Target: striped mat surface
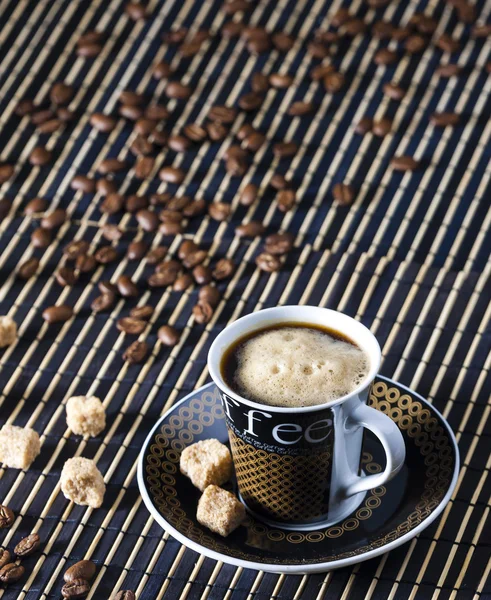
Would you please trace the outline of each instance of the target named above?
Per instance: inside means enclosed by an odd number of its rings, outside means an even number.
[[[0,592],[3,599],[59,598],[64,570],[75,561],[89,557],[99,565],[90,598],[112,598],[119,589],[133,589],[139,598],[259,600],[274,599],[474,599],[491,597],[490,573],[490,346],[491,94],[489,40],[472,37],[470,26],[458,21],[454,8],[441,0],[393,2],[374,10],[363,0],[354,0],[344,6],[370,26],[381,19],[406,25],[414,14],[422,11],[438,20],[435,38],[445,32],[462,42],[460,51],[450,56],[431,44],[418,56],[402,52],[396,65],[376,66],[374,53],[395,43],[359,34],[331,59],[348,81],[341,93],[329,94],[308,73],[320,62],[306,50],[317,29],[326,29],[343,0],[282,0],[253,2],[251,11],[228,16],[218,0],[149,0],[147,20],[129,19],[122,0],[1,0],[0,5],[0,161],[16,165],[14,175],[1,186],[1,199],[8,198],[12,206],[0,225],[0,314],[12,315],[19,327],[19,340],[0,354],[0,421],[32,426],[41,436],[43,451],[29,470],[0,469],[0,502],[11,506],[20,518],[0,535],[3,547],[36,530],[43,541],[42,551],[25,560],[26,577]],[[382,373],[418,390],[444,414],[456,433],[463,462],[456,490],[442,517],[409,543],[384,556],[350,568],[312,576],[283,576],[236,568],[196,555],[162,532],[142,503],[136,481],[136,462],[143,440],[159,416],[181,397],[207,381],[206,353],[215,335],[230,321],[253,310],[285,303],[313,304],[343,310],[371,328],[383,347]],[[221,158],[235,137],[181,154],[162,149],[155,164],[181,166],[187,175],[179,187],[160,182],[157,176],[138,181],[132,169],[116,177],[121,194],[148,194],[166,191],[232,204],[232,218],[220,223],[206,216],[192,221],[175,239],[142,232],[131,213],[110,217],[100,211],[100,197],[74,191],[69,185],[75,174],[95,174],[100,161],[109,156],[131,160],[132,126],[121,118],[110,134],[97,133],[88,122],[93,111],[117,115],[119,94],[129,88],[165,103],[172,112],[165,129],[177,133],[187,123],[204,123],[211,105],[234,105],[249,88],[252,73],[290,73],[295,84],[285,90],[269,90],[260,109],[251,114],[239,113],[231,132],[250,121],[269,141],[255,153],[244,178],[230,177]],[[192,310],[199,292],[191,287],[183,293],[145,288],[149,266],[123,258],[128,244],[134,236],[176,251],[183,238],[192,238],[208,250],[212,262],[227,255],[239,265],[233,277],[220,285],[224,297],[207,326],[194,323]],[[142,286],[141,302],[156,306],[151,329],[141,336],[152,348],[144,364],[130,366],[121,359],[128,342],[114,324],[135,302],[119,301],[110,313],[94,314],[89,305],[98,294],[97,282],[126,273]],[[63,248],[73,239],[87,240],[93,249],[104,244],[100,225],[115,222],[128,234],[114,244],[122,258],[71,287],[59,287],[53,273],[64,263]],[[94,511],[68,502],[59,490],[59,476],[64,461],[76,454],[95,458],[108,486],[103,507]],[[78,117],[67,129],[46,135],[15,113],[18,102],[28,97],[43,105],[54,82],[73,84],[76,91],[70,105]],[[290,231],[296,242],[279,273],[266,274],[255,267],[263,241],[238,239],[234,227],[251,219],[263,221],[269,232]],[[105,400],[109,420],[104,437],[85,441],[66,430],[64,403],[69,396],[91,393]],[[288,53],[249,54],[243,41],[222,38],[220,30],[229,20],[292,34],[297,41]],[[33,248],[29,238],[39,221],[22,213],[27,202],[37,196],[49,199],[50,208],[63,207],[69,216],[45,251]],[[183,27],[211,32],[194,56],[185,57],[161,39],[163,33]],[[194,90],[187,102],[166,99],[165,82],[152,78],[152,64],[167,60],[180,80]],[[297,206],[286,214],[278,210],[269,183],[274,172],[288,176],[297,191]],[[392,133],[382,138],[354,133],[354,125],[364,116],[392,119]],[[106,34],[101,53],[91,60],[75,53],[79,37],[93,28]],[[74,307],[75,317],[63,325],[48,326],[41,317],[44,307],[65,303]],[[157,327],[168,322],[183,332],[179,344],[170,350],[157,342]],[[345,207],[332,202],[332,186],[340,181],[351,184],[357,193],[353,205]],[[461,114],[461,123],[455,128],[435,128],[428,119],[436,110]],[[406,153],[422,163],[415,173],[399,173],[390,168],[390,159]],[[34,255],[41,260],[37,275],[24,282],[15,276],[18,265]],[[30,166],[28,156],[40,144],[54,153],[51,167]],[[261,200],[249,207],[239,204],[239,193],[249,181],[260,186]],[[272,152],[273,143],[294,140],[299,149],[293,158],[279,160]],[[317,112],[307,117],[289,117],[288,106],[299,100],[315,103]],[[447,80],[434,74],[440,64],[451,61],[463,67],[461,76]],[[392,80],[407,90],[403,99],[397,103],[382,93],[383,84]],[[479,23],[490,22],[491,3],[479,0],[474,4]]]

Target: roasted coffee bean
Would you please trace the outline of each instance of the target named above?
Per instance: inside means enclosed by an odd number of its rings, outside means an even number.
[[[153,65],[152,73],[154,78],[158,80],[162,79],[167,78],[171,75],[172,71],[170,66],[166,61],[161,61]]]
[[[404,41],[410,34],[411,36],[412,30],[408,27],[394,27],[392,33],[392,39],[399,42]]]
[[[146,6],[142,3],[131,1],[126,4],[124,9],[129,18],[136,21],[148,18]]]
[[[36,257],[32,257],[20,265],[17,272],[18,277],[23,280],[27,280],[36,274],[39,267],[39,261]],[[1,526],[1,515],[0,517],[0,528]]]
[[[76,600],[84,598],[89,594],[91,588],[90,584],[87,580],[80,578],[78,579],[74,579],[64,584],[61,590],[61,593],[64,598],[72,600]]]
[[[363,117],[357,124],[355,128],[355,132],[359,134],[363,135],[371,131],[373,125],[373,121],[371,118],[367,117]]]
[[[22,565],[18,565],[14,563],[9,563],[0,568],[0,582],[7,584],[17,582],[23,575],[25,571],[24,567]]]
[[[443,64],[438,67],[436,71],[436,74],[444,78],[448,78],[460,75],[462,71],[462,67],[456,64]]]
[[[11,562],[11,556],[9,551],[5,549],[1,548],[0,549],[0,569]]]
[[[191,147],[191,143],[189,139],[183,136],[177,135],[169,136],[168,145],[170,149],[176,152],[184,152]]]
[[[256,257],[255,261],[258,268],[263,271],[269,273],[278,271],[281,267],[281,262],[278,257],[274,255],[267,252],[263,252]]]
[[[39,133],[48,134],[52,133],[58,130],[62,125],[63,124],[61,120],[57,119],[52,119],[50,120],[45,122],[37,127],[37,129]]]
[[[7,198],[1,198],[0,201],[0,222],[1,222],[7,217],[9,213],[12,208],[12,204],[10,200]]]
[[[211,285],[205,285],[199,290],[198,297],[200,302],[204,302],[210,304],[213,308],[218,305],[220,301],[221,295],[219,291],[215,286]]]
[[[179,28],[173,31],[165,32],[162,36],[163,41],[168,44],[172,45],[176,45],[182,43],[186,37],[188,33],[188,29],[184,27]]]
[[[118,257],[118,253],[114,247],[110,246],[105,246],[100,248],[95,252],[94,257],[97,262],[101,264],[108,264],[115,261]]]
[[[150,136],[149,139],[152,143],[158,146],[163,147],[167,144],[169,137],[166,131],[163,130],[155,129]]]
[[[206,324],[210,322],[213,316],[213,308],[211,304],[205,300],[199,300],[197,304],[193,308],[193,314],[195,322],[199,324]]]
[[[65,222],[67,218],[66,211],[63,209],[55,209],[49,214],[44,216],[41,220],[41,227],[45,229],[50,230],[55,229],[59,227]]]
[[[145,103],[145,97],[144,95],[131,90],[123,90],[119,97],[119,101],[123,104],[133,106],[139,106]]]
[[[422,53],[426,47],[427,43],[424,37],[420,35],[411,35],[405,40],[404,47],[406,51],[412,54]]]
[[[212,280],[212,273],[210,268],[203,265],[199,265],[193,268],[192,274],[197,284],[202,285],[210,283]]]
[[[202,215],[206,212],[207,207],[206,203],[204,199],[199,199],[192,202],[186,206],[183,210],[183,216],[186,217],[191,218]]]
[[[151,134],[154,130],[158,124],[155,120],[147,118],[139,118],[135,123],[134,128],[134,132],[139,135],[143,135],[147,136]]]
[[[123,235],[123,233],[117,225],[111,224],[105,224],[101,229],[102,235],[106,240],[111,241],[116,241],[120,240]]]
[[[207,136],[207,132],[204,128],[197,124],[190,124],[185,127],[183,131],[186,137],[190,140],[196,142],[202,142],[206,140]]]
[[[159,206],[166,205],[172,197],[171,193],[166,192],[164,193],[156,194],[152,194],[150,197],[150,205],[157,206]]]
[[[55,118],[55,113],[49,109],[44,110],[39,110],[31,115],[30,119],[33,124],[37,126],[41,125],[54,118]]]
[[[205,261],[207,257],[207,252],[204,250],[198,250],[188,253],[182,260],[183,264],[187,269],[191,269]]]
[[[44,248],[48,247],[51,242],[51,232],[43,228],[39,227],[34,230],[31,235],[31,242],[34,247],[39,248]]]
[[[284,176],[278,173],[277,173],[272,176],[272,177],[270,181],[270,185],[275,189],[277,190],[281,190],[287,188],[289,185],[289,183]]]
[[[113,215],[119,212],[123,209],[124,203],[125,202],[124,198],[121,194],[115,193],[109,193],[105,198],[100,207],[101,212],[106,214]]]
[[[183,170],[179,168],[175,167],[169,167],[171,166],[162,168],[159,172],[159,178],[163,181],[169,183],[177,184],[181,184],[185,178],[185,174]]]
[[[115,300],[115,296],[112,294],[102,294],[94,299],[90,306],[92,310],[97,313],[101,312],[105,312],[109,310],[113,307]]]
[[[165,257],[167,253],[168,249],[166,246],[158,246],[152,249],[147,253],[146,259],[148,264],[153,265],[157,264],[162,261]]]
[[[199,51],[203,42],[197,41],[192,41],[182,44],[179,48],[179,53],[185,58],[189,58],[196,55]]]
[[[392,126],[392,121],[387,118],[383,118],[377,121],[374,121],[372,129],[373,134],[379,137],[383,137],[389,133],[390,133]]]
[[[90,30],[84,34],[78,39],[77,44],[82,44],[99,42],[103,41],[105,35],[101,32],[93,30]]]
[[[345,83],[345,78],[343,74],[335,71],[332,71],[326,75],[323,79],[324,86],[326,90],[331,93],[335,93],[340,91],[344,87]]]
[[[228,1],[222,4],[222,9],[226,14],[233,15],[240,12],[247,12],[251,10],[251,3],[246,0],[226,0]]]
[[[29,201],[24,210],[24,215],[31,215],[37,213],[44,212],[48,204],[46,199],[37,197]]]
[[[105,294],[109,294],[115,296],[119,294],[118,289],[116,285],[108,280],[103,280],[98,283],[98,288],[101,293]]]
[[[290,86],[293,82],[293,77],[285,74],[276,73],[272,73],[269,77],[269,81],[270,85],[278,89],[284,89]]]
[[[5,505],[0,505],[0,529],[9,528],[13,524],[15,520],[15,516],[13,511],[9,507]]]
[[[167,203],[167,209],[175,211],[181,211],[187,206],[188,206],[191,201],[189,196],[178,196],[174,197],[171,197]]]
[[[29,157],[29,162],[34,166],[45,166],[51,162],[52,158],[52,153],[47,148],[40,146],[36,146],[32,151]]]
[[[451,112],[434,112],[430,117],[430,122],[436,127],[440,127],[455,126],[459,124],[460,118],[458,114]]]
[[[420,165],[418,161],[411,157],[406,155],[400,155],[402,156],[394,157],[391,161],[391,165],[394,170],[403,172],[408,171],[413,171],[419,168]]]
[[[225,221],[229,217],[231,210],[230,205],[222,202],[213,202],[208,205],[208,213],[211,218],[217,221]]]
[[[169,223],[181,223],[183,216],[182,212],[168,209],[164,209],[159,213],[159,218],[162,222]]]
[[[393,27],[391,23],[384,21],[378,21],[374,23],[371,30],[373,38],[374,37],[381,40],[390,39],[392,36],[393,31]]]
[[[146,156],[152,153],[153,149],[153,144],[149,141],[143,136],[137,135],[130,146],[130,151],[136,156]]]
[[[149,285],[152,287],[165,287],[174,284],[178,276],[180,269],[179,265],[177,268],[172,264],[173,261],[158,264],[159,270],[152,274],[148,280]]]
[[[351,205],[353,203],[355,195],[354,190],[352,186],[348,184],[338,182],[334,185],[333,190],[333,194],[334,198],[340,205],[347,206]]]
[[[57,116],[59,120],[63,123],[67,123],[73,121],[76,117],[76,113],[66,108],[62,107],[61,107],[57,109]]]
[[[144,179],[149,178],[153,170],[155,162],[154,158],[147,156],[140,156],[137,160],[134,170],[134,174],[137,179]]]
[[[213,141],[221,141],[225,139],[228,133],[228,129],[222,124],[217,122],[211,122],[206,125],[206,130],[210,139]]]
[[[0,164],[0,184],[2,184],[6,182],[11,178],[14,173],[14,167],[11,165],[3,163],[4,164]]]
[[[239,129],[237,133],[237,138],[241,141],[245,140],[248,136],[257,132],[252,125],[246,123],[242,125]],[[241,147],[237,146],[235,146],[239,148]]]
[[[365,22],[361,19],[353,18],[345,22],[342,27],[342,34],[349,37],[354,37],[362,33],[366,30],[367,26]]]
[[[77,280],[77,276],[74,270],[68,267],[61,267],[55,272],[55,277],[58,284],[64,287],[67,286],[69,287],[74,285]]]
[[[183,227],[181,223],[174,222],[168,221],[170,222],[163,222],[159,227],[159,231],[162,235],[167,236],[175,236],[183,232]]]
[[[67,259],[71,260],[75,260],[77,257],[87,253],[89,249],[90,245],[87,241],[83,240],[74,240],[68,244],[64,247],[63,252]]]
[[[282,52],[288,52],[294,45],[294,38],[286,33],[282,32],[279,32],[272,35],[272,42],[276,49]]]
[[[139,195],[133,194],[126,198],[125,203],[125,208],[128,212],[132,213],[136,213],[141,210],[143,210],[147,208],[149,204],[148,197]]]
[[[116,184],[112,181],[107,179],[101,179],[96,182],[96,188],[97,192],[103,196],[106,196],[113,193],[117,193],[117,188]]]
[[[179,82],[175,81],[170,81],[166,87],[165,92],[168,98],[173,99],[178,99],[183,100],[189,98],[192,92],[191,88]]]
[[[259,132],[254,132],[245,138],[242,143],[243,148],[250,151],[255,152],[264,144],[266,140],[266,136]]]
[[[153,314],[154,310],[153,306],[147,305],[138,306],[131,309],[130,313],[130,317],[135,319],[139,319],[144,321],[148,321]]]
[[[265,231],[265,226],[260,222],[254,220],[236,227],[235,231],[236,235],[240,237],[251,238],[258,236],[263,235]]]
[[[136,121],[143,116],[143,108],[139,106],[127,105],[124,104],[119,107],[118,111],[121,116],[127,119],[132,121]]]
[[[231,158],[236,158],[247,159],[248,155],[245,149],[241,148],[241,146],[235,145],[234,145],[229,146],[229,147],[224,154],[223,159],[227,160]]]
[[[287,233],[279,233],[270,235],[266,238],[265,245],[265,249],[267,253],[275,255],[283,255],[289,252],[293,246],[294,238],[293,234]]]
[[[297,151],[297,147],[296,143],[292,142],[282,142],[274,144],[273,148],[273,152],[275,156],[279,158],[288,157],[295,155]]]
[[[185,290],[190,287],[193,283],[193,278],[187,273],[185,273],[177,278],[173,285],[173,290],[177,292],[181,292]]]
[[[82,579],[88,581],[92,579],[95,574],[96,570],[96,565],[92,561],[88,560],[81,560],[70,567],[65,571],[64,576],[64,582],[69,583],[78,579]]]
[[[97,262],[93,255],[81,255],[76,258],[75,264],[76,270],[82,273],[87,273],[91,272],[95,270],[97,266]]]
[[[309,102],[303,102],[299,101],[293,103],[288,110],[288,115],[293,116],[303,116],[312,113],[315,109],[314,103]]]
[[[240,196],[240,203],[245,206],[249,206],[253,204],[256,200],[258,196],[259,188],[255,184],[249,183],[244,188]]]
[[[130,277],[125,275],[122,275],[118,277],[116,284],[119,292],[125,298],[138,296],[138,288],[134,282],[132,281]]]
[[[122,590],[117,593],[114,600],[136,600],[136,596],[135,596],[134,592],[133,592],[129,590]]]
[[[459,1],[459,2],[455,4],[455,7],[458,15],[458,19],[464,23],[469,24],[473,23],[476,18],[476,10],[475,6],[469,3],[463,1]],[[485,35],[482,37],[486,37]]]
[[[91,177],[83,175],[76,175],[71,182],[71,188],[75,190],[79,190],[85,193],[94,193],[96,188],[95,181]]]
[[[242,176],[247,172],[248,164],[245,158],[236,156],[232,156],[226,160],[226,169],[229,174],[236,177]]]
[[[247,43],[247,48],[250,53],[258,55],[263,53],[269,50],[271,46],[271,41],[269,35],[266,31],[256,31],[253,35],[249,36]]]
[[[37,533],[33,533],[22,539],[15,547],[14,550],[14,554],[18,557],[25,557],[30,555],[34,553],[38,548],[40,544],[40,538]]]
[[[328,64],[322,64],[315,67],[310,71],[310,76],[312,80],[317,81],[324,80],[326,76],[331,74],[331,73],[335,72],[335,68],[332,64],[326,63]]]
[[[233,123],[236,117],[237,113],[236,109],[220,105],[215,105],[209,110],[208,117],[211,121],[215,121],[220,123],[229,124]]]
[[[270,86],[269,79],[265,74],[257,72],[253,74],[251,81],[251,85],[253,92],[260,94],[267,92]]]
[[[190,240],[184,240],[181,244],[178,251],[178,256],[180,260],[184,260],[186,258],[190,255],[198,251],[199,247],[194,241]]]
[[[77,55],[87,58],[91,58],[95,57],[101,53],[102,49],[102,45],[98,43],[79,43],[77,49]]]
[[[180,335],[178,331],[173,327],[169,325],[164,325],[159,328],[158,333],[158,339],[163,345],[171,347],[176,345],[179,341]]]
[[[233,21],[227,21],[222,27],[220,32],[222,36],[226,39],[233,39],[239,37],[243,30],[244,26],[242,23]]]
[[[232,259],[228,258],[223,258],[218,261],[215,266],[212,272],[212,276],[215,280],[220,281],[226,279],[230,277],[234,274],[236,267],[235,263]]]
[[[378,65],[383,65],[385,66],[394,64],[398,59],[397,53],[387,48],[383,48],[376,52],[374,58],[374,62]]]
[[[144,330],[146,326],[146,321],[137,318],[129,317],[124,317],[119,319],[116,324],[118,329],[122,332],[131,335],[137,335],[141,334]]]
[[[115,158],[110,158],[102,160],[98,168],[99,173],[103,174],[103,175],[120,172],[128,168],[126,161]]]
[[[438,40],[436,41],[435,45],[444,52],[451,53],[457,52],[460,48],[460,42],[452,38],[449,34],[442,34]]]
[[[398,85],[394,83],[385,83],[383,87],[383,91],[385,95],[394,100],[401,100],[405,94],[405,90]]]
[[[276,197],[276,200],[278,208],[281,212],[287,212],[292,209],[295,205],[296,201],[296,195],[294,190],[290,189],[284,189],[279,191]]]
[[[491,25],[489,24],[477,24],[472,28],[471,32],[471,36],[476,39],[485,38],[490,36],[491,34]]]
[[[90,118],[90,123],[92,127],[100,132],[107,133],[113,131],[116,126],[117,122],[114,118],[108,115],[101,113],[93,113]]]
[[[31,99],[26,99],[19,102],[16,107],[14,111],[17,116],[22,117],[31,114],[35,110],[36,106]]]
[[[68,104],[73,97],[74,93],[74,90],[72,86],[60,82],[53,85],[50,91],[50,99],[52,103],[59,105],[64,105]]]
[[[262,105],[263,101],[263,97],[255,92],[252,91],[241,96],[238,100],[238,104],[241,109],[245,111],[251,111],[256,110]]]
[[[155,212],[147,209],[142,209],[137,212],[135,216],[138,223],[143,230],[148,232],[152,232],[157,230],[159,223],[159,219]]]
[[[338,32],[326,31],[317,30],[315,33],[315,38],[319,41],[325,44],[332,44],[340,42],[341,37]]]
[[[44,320],[51,324],[65,322],[71,319],[73,315],[73,310],[70,306],[62,304],[62,305],[51,306],[45,309],[42,314]],[[16,550],[13,551],[17,554]]]
[[[340,27],[345,23],[353,17],[347,8],[341,8],[331,17],[331,24],[335,27]]]
[[[140,341],[135,341],[127,348],[123,355],[123,359],[129,363],[134,364],[141,363],[146,357],[148,353],[149,349],[148,345],[144,342]]]

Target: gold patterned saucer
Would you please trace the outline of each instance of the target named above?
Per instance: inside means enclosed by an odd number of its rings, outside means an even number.
[[[384,553],[408,541],[430,525],[444,509],[455,487],[459,468],[459,456],[455,437],[442,415],[419,395],[397,382],[378,376],[373,384],[369,404],[387,415],[398,424],[405,440],[407,453],[405,465],[399,474],[387,484],[371,490],[360,507],[346,519],[333,526],[312,531],[283,530],[268,526],[248,515],[246,522],[227,538],[215,535],[196,521],[196,510],[200,493],[179,470],[179,455],[188,444],[212,437],[229,444],[223,409],[215,386],[212,382],[190,394],[174,406],[157,422],[144,443],[138,464],[138,482],[143,499],[149,511],[159,524],[179,541],[195,551],[211,558],[243,567],[279,573],[301,574],[326,571],[369,559]],[[366,473],[376,473],[382,469],[385,454],[376,439],[367,431],[364,440],[362,463]]]

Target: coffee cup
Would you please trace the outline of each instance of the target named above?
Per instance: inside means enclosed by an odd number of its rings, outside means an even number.
[[[267,524],[285,529],[308,530],[332,525],[344,519],[360,506],[368,490],[385,484],[403,467],[405,456],[404,440],[396,424],[387,416],[367,405],[370,388],[380,366],[381,350],[375,337],[363,324],[340,312],[315,306],[284,306],[262,310],[243,317],[227,326],[215,339],[208,354],[208,367],[212,378],[218,389],[225,414],[240,498],[250,513]],[[341,397],[313,406],[278,406],[260,403],[249,399],[232,388],[223,373],[223,359],[227,352],[238,340],[269,327],[295,323],[334,330],[351,341],[364,352],[368,360],[366,375],[356,388]],[[382,444],[386,458],[385,467],[381,473],[367,475],[360,469],[364,429],[370,430]]]

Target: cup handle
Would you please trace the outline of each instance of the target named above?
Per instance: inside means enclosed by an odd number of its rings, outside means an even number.
[[[361,426],[366,428],[376,435],[382,444],[386,455],[386,469],[381,473],[364,476],[354,475],[352,479],[344,488],[344,495],[348,497],[384,484],[395,476],[403,466],[406,454],[405,443],[402,435],[398,427],[388,416],[365,404],[360,404],[350,415],[347,420],[346,426]]]

